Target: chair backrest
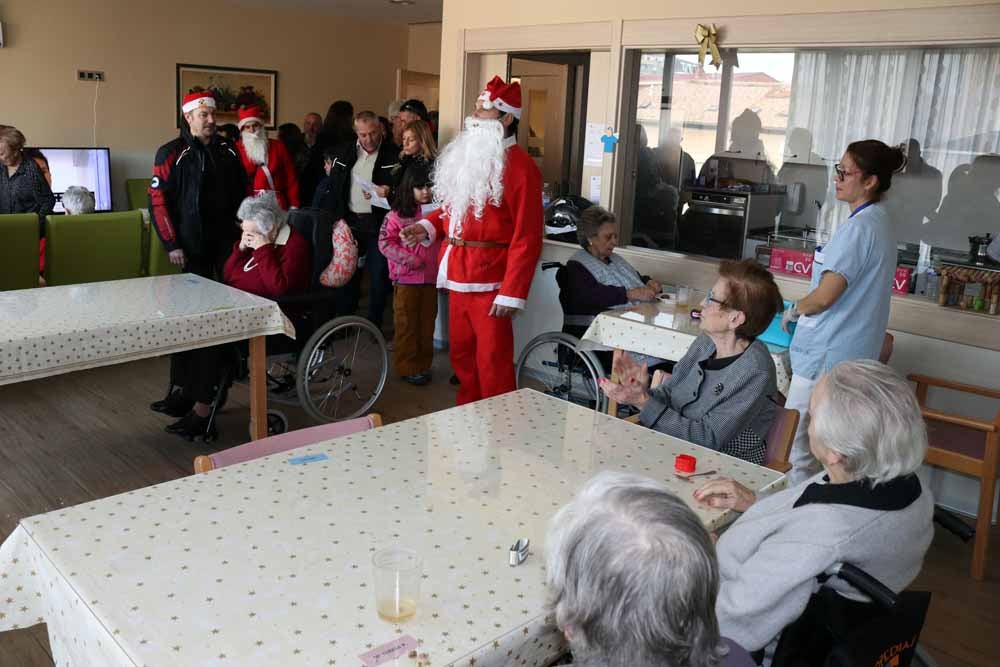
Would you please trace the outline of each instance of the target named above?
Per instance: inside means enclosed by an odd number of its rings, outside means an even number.
[[[46,282],[50,285],[64,285],[139,277],[142,272],[142,218],[139,211],[78,215],[48,216],[46,220]]]
[[[800,417],[799,410],[789,409],[775,403],[775,416],[767,435],[766,442],[765,463],[770,467],[788,469],[788,462],[791,449]]]
[[[332,439],[375,428],[382,425],[381,416],[376,413],[372,413],[364,417],[320,425],[314,427],[292,431],[268,437],[206,456],[198,456],[194,462],[195,473],[205,472],[226,466],[251,460]]]
[[[334,222],[332,213],[328,209],[310,208],[302,208],[290,211],[288,223],[312,245],[313,273],[311,284],[313,288],[321,287],[319,280],[320,276],[330,263],[333,257],[332,237]]]
[[[894,345],[894,336],[890,333],[886,331],[879,355],[879,361],[884,364],[888,364],[892,354]]]
[[[147,178],[134,178],[130,179],[126,179],[126,190],[128,205],[128,209],[147,209],[149,206],[149,195],[148,191],[151,184],[151,179]]]
[[[0,246],[0,291],[38,287],[39,271],[39,217],[33,213],[26,214],[10,214],[0,215],[0,235],[4,239]]]

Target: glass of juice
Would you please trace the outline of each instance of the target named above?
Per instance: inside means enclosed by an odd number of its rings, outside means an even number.
[[[415,614],[420,592],[420,583],[422,576],[422,565],[421,560],[415,551],[400,547],[389,547],[376,552],[373,557],[373,571],[377,613],[384,620],[395,623],[402,622]]]

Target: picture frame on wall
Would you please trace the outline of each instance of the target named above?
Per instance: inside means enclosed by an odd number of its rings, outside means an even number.
[[[217,106],[215,120],[217,125],[237,122],[239,107],[255,105],[261,106],[267,129],[272,130],[277,126],[278,71],[272,70],[177,63],[176,68],[176,102],[178,127],[182,119],[181,105],[183,97],[189,93],[202,90],[212,90]]]

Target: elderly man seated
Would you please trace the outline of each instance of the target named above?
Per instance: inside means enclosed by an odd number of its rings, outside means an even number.
[[[601,387],[611,400],[640,408],[640,423],[659,431],[761,465],[765,462],[766,437],[775,413],[773,398],[778,394],[774,362],[765,344],[756,339],[768,326],[783,304],[780,293],[771,274],[752,260],[724,261],[720,264],[719,277],[703,302],[699,326],[702,332],[676,366],[670,380],[651,390],[648,369],[626,353],[615,352],[613,367],[619,381],[600,380]]]
[[[69,186],[63,194],[61,200],[65,211],[67,215],[71,215],[90,214],[95,212],[95,197],[86,187],[78,186]]]
[[[710,537],[693,511],[658,481],[626,473],[602,472],[587,483],[577,496],[554,516],[546,541],[546,575],[556,624],[565,635],[577,667],[657,667],[669,665],[696,667],[749,667],[754,664],[744,649],[720,635],[714,608],[719,584],[718,568]]]
[[[716,507],[732,508],[744,514],[721,536],[716,546],[722,583],[716,609],[722,631],[751,652],[772,645],[784,628],[801,615],[818,586],[817,578],[837,563],[850,563],[863,569],[895,592],[905,589],[916,577],[933,536],[933,499],[915,474],[924,457],[927,446],[926,428],[914,393],[902,377],[885,365],[869,360],[840,363],[820,379],[812,395],[810,407],[809,445],[824,471],[798,485],[762,499],[733,479],[712,481],[695,491],[695,498]],[[828,584],[845,597],[857,600],[861,597],[848,585],[835,579]]]

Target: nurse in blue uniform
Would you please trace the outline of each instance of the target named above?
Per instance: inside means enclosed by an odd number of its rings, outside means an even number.
[[[839,362],[860,359],[878,359],[889,316],[891,290],[897,259],[893,230],[887,209],[881,202],[882,195],[891,187],[892,174],[901,170],[907,162],[904,153],[877,140],[851,142],[835,170],[836,199],[849,204],[851,216],[838,227],[827,244],[815,252],[810,293],[785,311],[783,326],[787,329],[790,322],[798,322],[789,350],[793,374],[785,407],[799,410],[801,417],[790,456],[789,483],[794,484],[809,478],[820,469],[808,445],[809,401],[814,387],[820,377]]]

